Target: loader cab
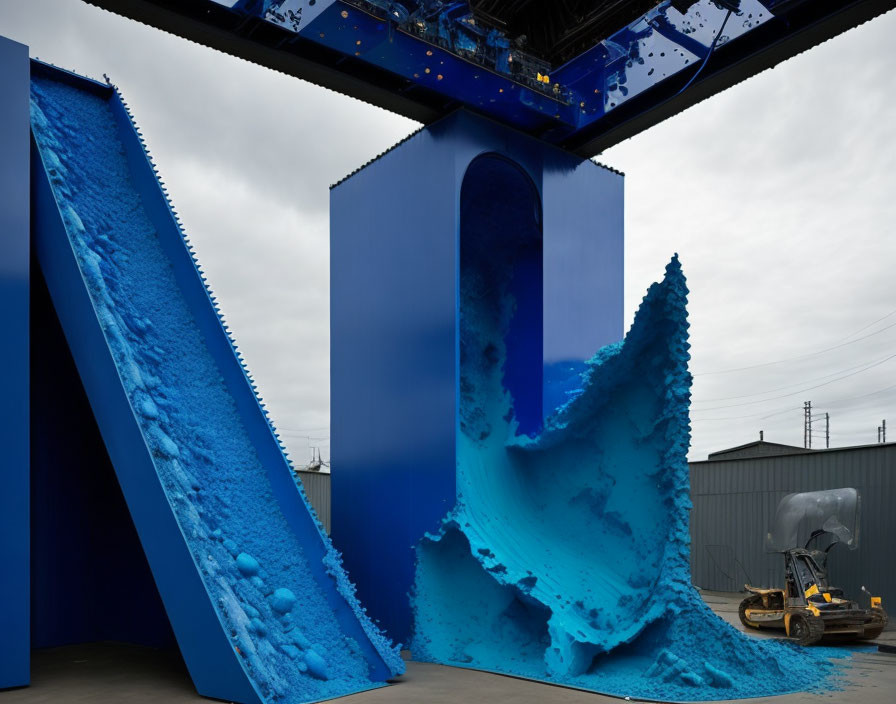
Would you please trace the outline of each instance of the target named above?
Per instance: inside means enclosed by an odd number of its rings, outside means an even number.
[[[812,593],[825,592],[828,588],[826,577],[824,572],[810,553],[804,549],[793,549],[785,553],[785,571],[788,602],[792,605],[806,605],[808,596]]]

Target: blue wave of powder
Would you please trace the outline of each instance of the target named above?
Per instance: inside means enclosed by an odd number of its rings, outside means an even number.
[[[501,384],[506,331],[515,307],[507,292],[506,271],[489,262],[479,271],[475,260],[461,274],[461,394],[456,503],[438,531],[420,542],[413,600],[415,623],[411,649],[416,659],[508,673],[617,695],[661,700],[713,700],[760,696],[835,686],[830,652],[747,637],[713,614],[690,583],[688,518],[690,509],[688,464],[690,384],[685,279],[676,256],[667,267],[664,280],[650,288],[624,341],[602,349],[588,363],[575,397],[554,412],[536,438],[516,433],[511,396]]]

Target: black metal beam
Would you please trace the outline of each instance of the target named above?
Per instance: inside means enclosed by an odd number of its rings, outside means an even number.
[[[591,157],[677,114],[698,103],[786,60],[804,52],[848,30],[858,26],[896,7],[896,0],[855,0],[851,3],[840,0],[814,0],[796,7],[785,16],[774,18],[727,45],[720,47],[709,60],[699,79],[684,92],[679,93],[693,73],[682,71],[621,105],[593,125],[580,131],[560,145],[584,157]]]
[[[346,56],[263,20],[238,16],[225,7],[203,0],[84,0],[89,3],[202,44],[297,77],[428,124],[457,107],[456,101],[362,60]],[[714,52],[696,81],[682,92],[692,74],[689,70],[681,71],[619,106],[598,121],[565,139],[560,146],[588,158],[750,77],[896,7],[896,0],[814,0],[781,7],[780,14]]]

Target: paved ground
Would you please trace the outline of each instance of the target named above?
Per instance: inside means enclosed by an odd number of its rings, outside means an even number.
[[[93,644],[36,651],[33,658],[33,685],[28,688],[0,692],[0,704],[118,704],[195,704],[209,701],[196,695],[183,664],[177,655],[134,646],[115,644]],[[406,673],[392,686],[340,699],[341,704],[617,704],[618,699],[492,674],[411,662]],[[859,653],[850,660],[846,690],[824,695],[800,694],[749,700],[749,704],[891,704],[896,701],[896,655],[877,653]],[[737,615],[738,595],[708,592],[703,597],[720,616],[740,628]],[[880,642],[896,646],[896,627],[883,634]],[[773,637],[760,633],[759,637]]]

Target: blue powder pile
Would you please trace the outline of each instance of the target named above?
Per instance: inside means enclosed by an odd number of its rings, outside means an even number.
[[[336,552],[330,547],[323,563],[333,582],[323,586],[313,578],[303,548],[278,508],[266,475],[212,356],[192,318],[155,231],[132,184],[116,122],[107,99],[49,79],[35,77],[32,86],[32,128],[73,249],[123,384],[161,481],[221,621],[257,690],[268,700],[289,704],[321,700],[380,685],[370,680],[370,666],[357,642],[343,633],[324,589],[336,589],[352,606],[372,644],[393,673],[404,671],[398,653],[362,612]]]
[[[552,414],[535,438],[519,433],[504,379],[508,328],[516,307],[507,285],[510,268],[478,254],[461,261],[461,394],[457,457],[457,502],[437,534],[425,536],[417,548],[417,569],[412,600],[415,622],[411,648],[415,659],[501,672],[623,696],[669,700],[714,700],[771,695],[828,686],[835,671],[828,651],[805,650],[788,642],[759,640],[745,636],[713,614],[690,583],[688,518],[690,506],[688,464],[690,384],[685,281],[677,257],[668,265],[664,281],[649,288],[625,342],[605,347],[589,362],[580,382],[581,392]]]

